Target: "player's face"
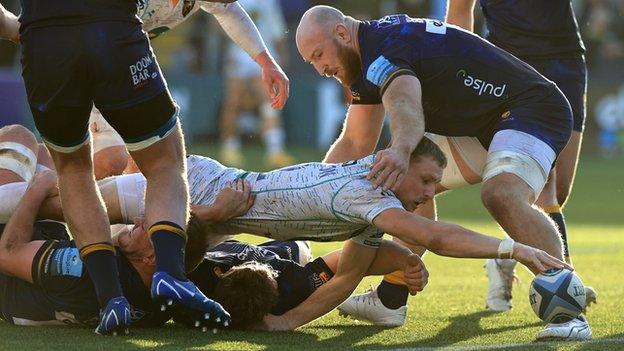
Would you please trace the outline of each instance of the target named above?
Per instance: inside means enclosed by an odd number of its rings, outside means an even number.
[[[148,236],[145,226],[145,222],[143,218],[135,218],[134,222],[134,226],[128,226],[113,237],[113,244],[121,249],[125,256],[139,258],[150,256],[153,252],[153,246]]]
[[[315,70],[321,75],[328,77],[333,77],[338,80],[341,84],[348,87],[353,84],[360,74],[361,70],[361,64],[359,55],[355,50],[339,41],[335,38],[327,38],[327,39],[304,44],[300,45],[300,51],[305,60],[314,66]]]
[[[436,185],[441,181],[443,170],[432,157],[418,157],[418,162],[411,162],[408,174],[395,194],[402,203],[406,210],[413,211],[421,204],[430,200],[434,197]]]

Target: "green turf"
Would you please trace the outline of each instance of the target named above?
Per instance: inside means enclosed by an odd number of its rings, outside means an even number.
[[[0,323],[0,350],[36,349],[41,350],[114,350],[121,349],[180,350],[220,349],[227,350],[329,350],[360,349],[426,349],[430,347],[446,347],[451,350],[470,350],[502,348],[516,350],[624,350],[624,284],[621,280],[624,276],[624,206],[621,200],[624,194],[624,163],[587,158],[582,162],[573,196],[567,208],[572,256],[576,267],[586,284],[595,287],[599,294],[599,303],[591,308],[588,315],[595,339],[592,343],[533,343],[534,336],[542,326],[528,305],[529,274],[523,269],[519,269],[520,284],[514,287],[514,308],[509,313],[497,314],[487,312],[483,307],[487,281],[480,260],[464,260],[444,258],[429,254],[424,257],[431,275],[429,285],[423,293],[410,299],[408,323],[401,328],[387,329],[371,326],[340,317],[334,312],[295,332],[275,333],[220,331],[216,334],[203,334],[170,324],[157,330],[133,329],[130,338],[107,338],[94,336],[90,330],[68,327],[26,328]],[[439,200],[439,209],[442,220],[451,220],[473,229],[500,236],[496,225],[488,218],[479,201],[478,188],[452,192]],[[254,149],[246,151],[251,169],[264,169],[261,152]],[[320,255],[340,245],[339,244],[313,244],[314,254]],[[319,153],[294,150],[301,157],[300,161],[310,161],[320,157]],[[359,286],[358,292],[378,283],[379,278],[368,278]],[[199,147],[193,152],[215,154],[213,148]]]

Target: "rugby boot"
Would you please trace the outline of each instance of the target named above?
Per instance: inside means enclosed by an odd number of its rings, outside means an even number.
[[[151,293],[153,300],[160,306],[161,312],[169,309],[175,310],[187,316],[192,320],[192,325],[205,331],[210,327],[214,327],[221,326],[226,327],[230,324],[231,320],[229,313],[218,303],[208,298],[190,281],[182,281],[174,278],[167,273],[161,271],[154,273],[151,288]]]
[[[515,276],[515,269],[516,261],[512,259],[487,259],[485,266],[486,272],[489,282],[489,287],[486,299],[486,308],[498,312],[502,312],[510,310],[512,307],[511,298],[512,300],[512,287],[514,279],[518,279]]]
[[[544,329],[537,333],[536,341],[583,341],[592,339],[592,334],[591,329],[586,319],[583,315],[581,315],[565,323],[551,323],[546,325]]]
[[[109,300],[104,310],[100,312],[100,321],[94,332],[101,335],[124,335],[128,334],[128,328],[131,322],[131,318],[130,305],[126,298],[121,296]]]
[[[405,324],[407,312],[407,306],[402,306],[397,309],[392,309],[385,307],[379,298],[376,290],[370,289],[363,294],[351,296],[346,300],[337,308],[340,316],[347,317],[358,320],[368,322],[379,326],[396,327],[401,326]]]

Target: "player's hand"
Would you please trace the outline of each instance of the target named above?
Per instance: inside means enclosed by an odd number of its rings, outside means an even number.
[[[396,191],[406,175],[409,167],[409,154],[404,153],[392,148],[377,151],[372,167],[367,176],[367,179],[372,181],[375,188],[382,186],[384,190],[389,190]]]
[[[426,268],[424,263],[421,259],[417,254],[411,254],[407,259],[407,263],[404,269],[404,279],[409,291],[410,295],[415,295],[424,289],[428,282],[428,278],[429,274]]]
[[[251,185],[247,182],[240,179],[230,183],[229,186],[222,189],[216,198],[212,206],[218,215],[213,221],[214,223],[227,221],[227,220],[244,215],[252,207],[256,196],[251,193]]]
[[[534,273],[537,274],[541,273],[549,269],[561,269],[563,268],[573,270],[573,267],[565,262],[558,259],[541,250],[516,242],[514,243],[513,258],[522,263]]]
[[[291,327],[288,322],[287,319],[281,316],[276,316],[271,314],[267,314],[261,322],[254,325],[253,329],[261,331],[287,331],[295,329]]]
[[[45,170],[35,174],[32,181],[31,186],[42,190],[47,192],[47,197],[52,197],[58,195],[58,182],[57,173],[52,170]]]
[[[259,54],[256,60],[262,68],[262,83],[267,93],[271,100],[271,107],[275,109],[282,109],[284,106],[289,96],[289,79],[283,71],[281,67],[277,64],[273,58],[269,56],[266,51],[260,54]]]

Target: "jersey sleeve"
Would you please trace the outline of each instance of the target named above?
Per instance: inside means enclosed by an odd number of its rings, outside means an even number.
[[[400,39],[393,39],[391,36],[376,54],[371,57],[370,63],[364,66],[362,79],[353,86],[351,90],[353,99],[353,104],[377,104],[381,103],[381,99],[387,88],[394,79],[403,75],[409,75],[416,76],[413,66],[416,61],[417,55],[414,48]]]
[[[370,181],[364,178],[359,178],[351,181],[342,187],[335,196],[332,203],[332,209],[335,216],[343,220],[355,223],[364,224],[372,224],[375,217],[385,210],[392,208],[398,208],[403,209],[402,204],[392,192],[387,191],[383,191],[381,187],[375,189]]]

